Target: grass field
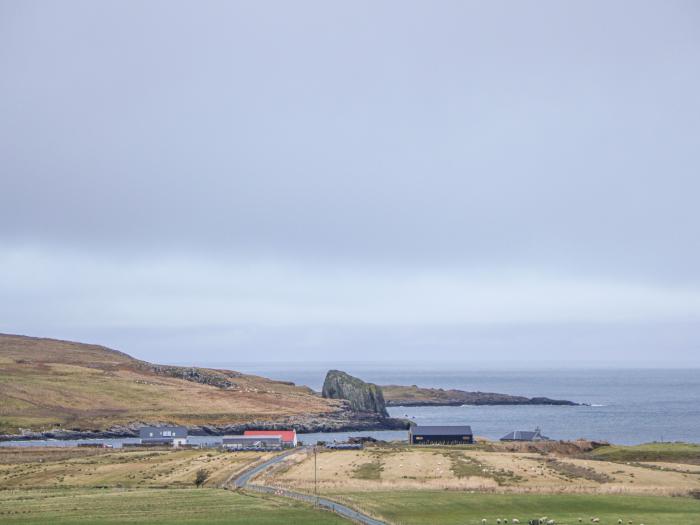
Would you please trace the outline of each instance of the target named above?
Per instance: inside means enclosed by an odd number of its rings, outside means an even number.
[[[484,494],[461,492],[404,491],[376,493],[369,492],[338,494],[336,498],[396,525],[481,525],[481,519],[488,519],[487,524],[496,524],[496,520],[519,518],[521,525],[531,519],[547,516],[559,525],[565,524],[576,525],[580,517],[584,523],[591,523],[591,518],[598,517],[602,525],[615,525],[621,518],[626,525],[630,520],[635,525],[698,525],[700,521],[700,500],[684,498],[596,495],[544,494]]]
[[[208,477],[204,486],[218,487],[229,477],[257,460],[268,457],[269,453],[244,452],[228,453],[213,449],[167,450],[51,448],[0,448],[0,489],[73,488],[188,488],[193,486],[197,470],[207,470]]]
[[[412,447],[395,445],[367,447],[363,450],[325,451],[318,454],[316,459],[303,451],[287,459],[285,468],[269,471],[265,477],[267,482],[287,488],[309,492],[313,492],[315,478],[320,493],[375,491],[440,490],[515,493],[560,493],[631,494],[649,496],[685,496],[700,491],[700,468],[691,462],[698,447],[691,445],[676,445],[628,447],[604,447],[595,451],[598,455],[533,452],[516,452],[464,447]],[[667,462],[618,461],[618,457],[665,458]],[[319,469],[314,474],[314,464]],[[646,456],[653,449],[655,454]],[[599,451],[610,451],[605,455]]]
[[[660,462],[694,464],[700,465],[700,445],[696,444],[680,443],[652,443],[648,444],[633,446],[616,446],[602,447],[589,453],[590,457],[607,461],[628,462]]]
[[[131,489],[127,490],[105,489],[54,489],[50,490],[34,490],[0,491],[0,523],[30,525],[37,524],[115,524],[119,523],[178,524],[209,524],[224,523],[234,525],[277,525],[281,524],[316,525],[340,525],[348,522],[331,513],[314,509],[307,505],[280,498],[236,493],[220,489]]]

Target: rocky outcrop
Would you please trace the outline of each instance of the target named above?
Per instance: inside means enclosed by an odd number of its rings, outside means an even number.
[[[360,412],[373,413],[385,418],[389,417],[381,388],[375,384],[367,383],[342,371],[336,370],[330,370],[327,374],[323,385],[322,396],[325,398],[347,400],[350,407],[354,410]]]
[[[551,399],[544,397],[527,398],[527,397],[485,392],[471,392],[453,389],[448,390],[431,388],[422,388],[415,385],[409,386],[389,385],[381,387],[384,393],[387,406],[450,406],[473,405],[558,405],[575,406],[579,404],[571,401]]]
[[[185,367],[162,365],[152,365],[149,363],[144,363],[144,367],[148,369],[148,371],[157,375],[172,377],[202,384],[213,386],[224,389],[236,387],[236,383],[230,380],[230,378],[240,376],[240,374],[231,371],[213,370],[195,367]]]

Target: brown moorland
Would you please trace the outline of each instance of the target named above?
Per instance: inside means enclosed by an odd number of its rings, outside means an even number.
[[[86,431],[103,431],[114,427],[163,422],[190,426],[238,424],[255,421],[277,421],[297,417],[321,417],[341,412],[342,402],[322,398],[308,388],[233,371],[157,365],[133,358],[124,353],[101,346],[49,339],[0,334],[0,434],[17,434],[27,430],[41,432],[59,428]]]

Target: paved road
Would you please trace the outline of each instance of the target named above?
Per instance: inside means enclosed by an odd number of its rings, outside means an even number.
[[[290,498],[314,504],[337,513],[342,516],[364,525],[386,525],[386,523],[375,519],[349,507],[324,498],[283,489],[250,483],[250,480],[268,468],[282,461],[289,455],[298,451],[293,449],[278,455],[244,472],[232,480],[233,485],[238,488]]]

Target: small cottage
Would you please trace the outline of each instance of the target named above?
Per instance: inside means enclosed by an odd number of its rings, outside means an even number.
[[[147,426],[139,428],[139,436],[143,445],[170,445],[176,447],[187,444],[188,431],[186,427],[180,426],[165,426],[161,427]]]

